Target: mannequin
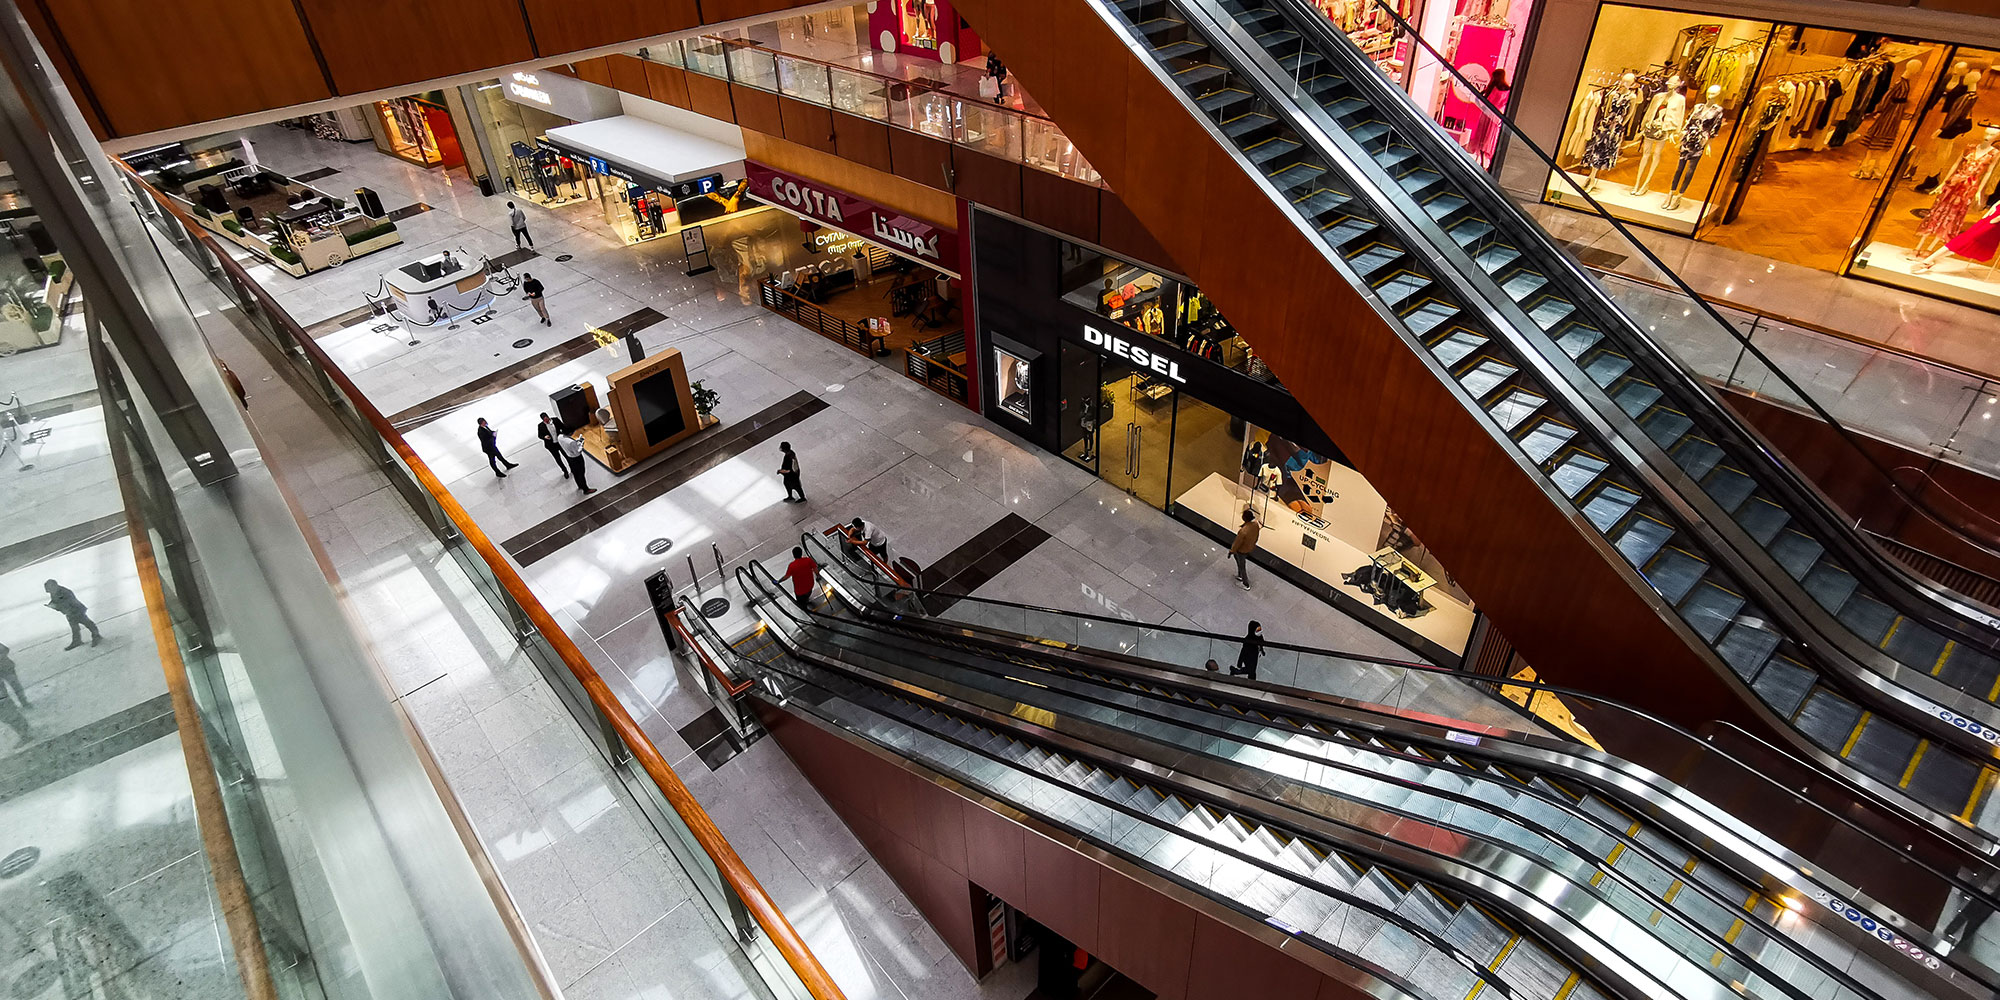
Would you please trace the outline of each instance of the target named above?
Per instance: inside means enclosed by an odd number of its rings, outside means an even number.
[[[1966,72],[1940,94],[1938,105],[1942,114],[1939,130],[1933,135],[1938,141],[1937,151],[1928,174],[1914,189],[1918,193],[1928,193],[1938,188],[1946,167],[1956,162],[1956,140],[1972,129],[1971,114],[1977,99],[1982,75],[1977,69]]]
[[[1991,263],[2000,268],[2000,260],[1996,260],[1996,251],[2000,251],[2000,205],[1996,205],[1945,245],[1913,264],[1910,269],[1912,274],[1921,274],[1930,270],[1944,256],[1952,254],[1982,263]],[[1989,281],[1993,269],[1989,267]]]
[[[1861,163],[1850,176],[1860,179],[1875,179],[1881,176],[1881,162],[1893,147],[1905,119],[1914,77],[1921,67],[1921,60],[1913,59],[1905,62],[1896,80],[1892,83],[1874,120],[1861,141],[1866,151]]]
[[[1937,195],[1930,212],[1919,229],[1917,245],[1908,254],[1913,259],[1929,255],[1934,247],[1949,243],[1965,229],[1965,215],[1981,200],[2000,160],[2000,127],[1987,127],[1980,139],[1953,164],[1937,187]]]
[[[1683,92],[1683,79],[1676,73],[1668,79],[1667,89],[1656,96],[1649,106],[1640,126],[1641,154],[1636,180],[1631,190],[1632,195],[1642,195],[1647,192],[1664,150],[1671,144],[1677,142],[1685,122],[1687,102]]]
[[[1662,208],[1670,211],[1679,208],[1684,193],[1691,184],[1699,162],[1706,154],[1713,139],[1721,128],[1723,113],[1719,100],[1722,89],[1719,85],[1710,85],[1704,94],[1703,103],[1697,105],[1687,114],[1682,132],[1675,140],[1679,147],[1679,156],[1668,193],[1662,203]]]
[[[1601,98],[1598,114],[1581,162],[1589,172],[1581,190],[1587,193],[1593,188],[1600,171],[1615,166],[1621,156],[1621,149],[1628,124],[1639,95],[1636,85],[1636,74],[1626,71],[1618,84],[1608,89]]]

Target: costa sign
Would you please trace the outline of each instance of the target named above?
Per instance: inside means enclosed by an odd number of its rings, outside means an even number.
[[[752,191],[758,198],[893,248],[949,271],[958,271],[958,238],[956,232],[918,220],[844,191],[751,161],[744,161]]]

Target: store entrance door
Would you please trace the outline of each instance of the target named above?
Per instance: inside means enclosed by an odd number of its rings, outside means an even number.
[[[1065,391],[1075,394],[1071,403],[1077,424],[1075,439],[1063,450],[1066,457],[1157,509],[1166,509],[1169,492],[1169,472],[1178,393],[1170,382],[1154,372],[1064,344]]]

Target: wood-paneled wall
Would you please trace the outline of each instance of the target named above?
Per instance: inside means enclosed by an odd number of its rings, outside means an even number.
[[[1298,230],[1086,5],[1069,0],[961,0],[960,8],[1169,254],[1219,305],[1321,426],[1548,680],[1590,689],[1662,712],[1692,728],[1717,717],[1769,732],[1717,673],[1642,596],[1640,590],[1516,465],[1511,454],[1327,264],[1319,246]],[[1621,745],[1619,728],[1600,721],[1593,733],[1615,750],[1646,760],[1646,747]]]
[[[991,970],[984,913],[978,910],[979,890],[990,892],[1166,1000],[1363,1000],[1354,971],[1323,952],[1298,948],[1296,940],[1210,900],[1167,893],[1137,869],[1103,857],[1090,846],[1027,822],[1014,810],[939,784],[908,763],[808,719],[758,701],[756,709],[772,736],[975,977]]]
[[[544,0],[184,0],[165,6],[138,0],[20,0],[30,23],[102,138],[137,135],[347,95],[358,95],[541,58],[548,58],[798,6],[795,0],[596,0],[583,4]]]

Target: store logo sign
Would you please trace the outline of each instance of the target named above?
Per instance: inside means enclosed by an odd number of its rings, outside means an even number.
[[[958,252],[956,233],[904,215],[850,194],[787,174],[748,160],[744,167],[753,191],[764,192],[771,202],[920,259],[954,268]]]
[[[508,90],[510,94],[523,100],[546,106],[552,106],[553,98],[547,91],[541,88],[539,79],[534,73],[514,72],[508,84]]]
[[[1178,363],[1143,347],[1135,345],[1118,336],[1105,333],[1087,324],[1084,328],[1085,343],[1113,356],[1126,360],[1139,367],[1149,369],[1178,383],[1186,384],[1186,380],[1181,374]]]
[[[842,223],[846,221],[838,198],[783,177],[773,176],[768,185],[774,200],[806,212],[818,218],[835,223]]]

